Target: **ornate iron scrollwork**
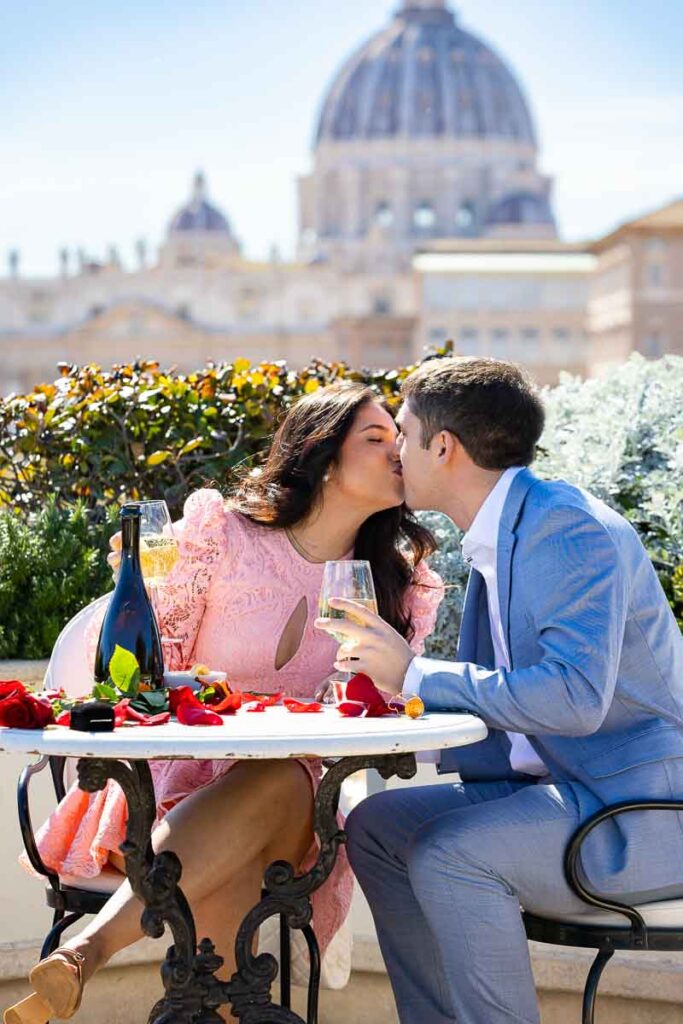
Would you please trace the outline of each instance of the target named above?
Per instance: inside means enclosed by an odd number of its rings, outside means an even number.
[[[218,1008],[228,1002],[242,1024],[316,1024],[310,1013],[307,1022],[291,1010],[273,1003],[270,990],[278,970],[277,960],[268,953],[254,954],[255,940],[260,926],[273,915],[283,915],[290,929],[304,929],[312,918],[311,894],[329,877],[346,836],[338,824],[337,814],[341,785],[348,776],[362,769],[376,768],[385,779],[395,775],[408,779],[416,772],[415,757],[411,754],[341,758],[323,777],[315,799],[314,830],[321,844],[317,860],[308,873],[296,876],[293,866],[281,860],[269,865],[264,878],[265,896],[246,916],[238,931],[235,944],[236,970],[228,983],[215,977],[223,962],[209,939],[203,939],[197,948],[195,926],[190,907],[180,887],[182,867],[176,855],[167,850],[155,855],[151,842],[151,830],[156,814],[153,785],[147,761],[126,762],[101,759],[83,759],[78,762],[79,786],[90,793],[103,789],[110,777],[122,787],[128,803],[127,837],[121,847],[131,887],[144,906],[141,922],[144,933],[158,939],[168,924],[174,939],[161,970],[166,995],[151,1011],[148,1024],[221,1024]]]

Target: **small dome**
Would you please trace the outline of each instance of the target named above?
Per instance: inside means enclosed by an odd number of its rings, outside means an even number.
[[[317,131],[317,142],[398,137],[456,137],[501,138],[535,145],[534,126],[520,86],[501,58],[487,45],[459,27],[443,0],[407,0],[388,27],[371,38],[339,71],[325,99]]]
[[[217,208],[206,200],[206,180],[202,172],[198,172],[194,179],[192,196],[189,202],[178,211],[173,218],[169,227],[169,233],[182,232],[220,232],[230,235],[231,231],[229,221]]]
[[[487,219],[488,225],[550,224],[554,226],[554,217],[548,199],[543,195],[520,192],[507,196],[495,203],[489,212]]]

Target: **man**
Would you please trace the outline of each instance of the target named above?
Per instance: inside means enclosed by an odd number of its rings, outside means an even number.
[[[528,469],[543,427],[543,408],[530,382],[517,366],[492,359],[442,359],[427,362],[404,382],[399,444],[409,506],[443,511],[464,531],[463,554],[471,566],[456,661],[415,658],[406,642],[376,615],[342,600],[334,602],[364,622],[319,620],[319,626],[345,634],[336,666],[368,673],[383,691],[419,693],[428,712],[466,708],[482,716],[490,730],[486,741],[442,753],[440,772],[459,772],[461,782],[381,793],[361,803],[348,820],[350,861],[369,900],[403,1024],[537,1024],[539,1017],[520,907],[552,915],[586,910],[564,881],[562,863],[567,841],[580,822],[606,804],[630,798],[680,798],[683,794],[683,640],[645,550],[631,525],[601,502],[563,481],[543,482]],[[586,843],[583,866],[591,886],[634,902],[645,902],[683,893],[683,814],[640,811],[599,827]]]

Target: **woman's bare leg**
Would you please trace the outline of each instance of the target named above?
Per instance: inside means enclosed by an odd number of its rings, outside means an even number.
[[[224,958],[224,965],[216,973],[221,980],[229,980],[236,969],[234,945],[237,931],[247,913],[258,903],[261,896],[263,873],[267,864],[264,859],[264,864],[253,864],[248,866],[220,889],[200,902],[194,911],[194,915],[198,938],[209,937],[213,942],[217,953]],[[230,1014],[228,1007],[224,1007],[221,1013],[225,1021],[232,1022],[238,1020]]]
[[[225,885],[212,893],[192,909],[198,938],[210,937],[217,952],[224,960],[223,966],[215,973],[221,980],[229,980],[236,970],[235,953],[235,938],[237,931],[248,912],[258,903],[261,897],[264,870],[270,862],[265,856],[262,862],[249,865]],[[122,855],[115,853],[109,857],[112,864],[125,875],[125,864]],[[223,1019],[227,1021],[235,1020],[225,1008]]]
[[[153,834],[154,851],[173,850],[179,857],[183,867],[181,886],[195,913],[199,939],[208,933],[204,930],[222,920],[221,935],[208,934],[234,971],[233,950],[234,934],[247,909],[257,903],[264,866],[278,858],[299,865],[308,850],[313,837],[312,826],[313,797],[310,782],[305,770],[295,762],[241,762],[215,783],[187,797],[167,814]],[[117,952],[142,937],[140,925],[141,906],[126,880],[94,919],[67,945],[85,955],[84,976],[86,980]],[[249,879],[249,895],[243,898],[238,881]],[[230,904],[235,901],[241,905],[233,913]]]

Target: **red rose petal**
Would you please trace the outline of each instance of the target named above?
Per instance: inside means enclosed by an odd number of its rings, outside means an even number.
[[[221,716],[213,711],[201,706],[196,706],[188,702],[184,702],[179,704],[177,711],[177,718],[179,723],[189,726],[219,726],[223,724]]]
[[[191,688],[187,686],[182,686],[169,690],[169,709],[172,714],[176,714],[179,707],[183,704],[188,704],[197,707],[203,708],[202,702],[200,702]]]
[[[363,673],[357,673],[346,683],[346,699],[352,701],[361,701],[369,704],[373,704],[383,700],[379,691],[370,677]]]
[[[346,701],[338,704],[338,710],[341,715],[345,717],[361,717],[366,715],[367,708],[365,703],[357,701]]]
[[[298,700],[294,698],[289,698],[285,697],[282,702],[289,712],[294,713],[316,713],[323,710],[323,705],[317,702],[306,702]]]

